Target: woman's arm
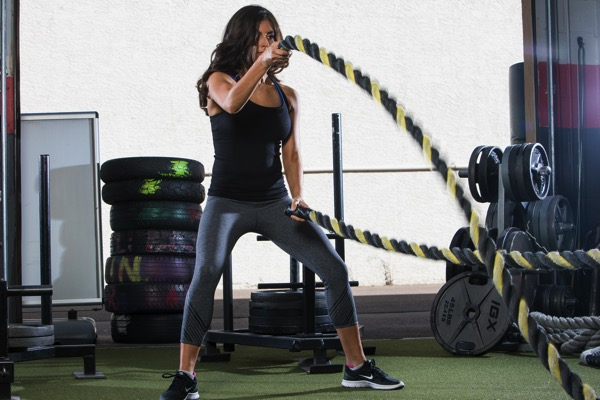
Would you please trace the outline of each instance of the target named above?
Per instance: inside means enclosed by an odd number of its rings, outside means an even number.
[[[216,72],[210,75],[207,82],[209,93],[209,98],[213,101],[224,111],[231,114],[239,112],[247,102],[262,79],[271,67],[276,67],[287,64],[289,56],[289,52],[277,48],[277,43],[272,43],[256,60],[250,68],[243,75],[239,81],[236,81],[224,72]]]
[[[288,87],[283,87],[287,98],[290,104],[290,115],[292,124],[290,136],[287,139],[282,148],[282,156],[284,171],[292,199],[291,209],[295,210],[298,205],[309,207],[302,198],[303,176],[303,169],[301,155],[299,134],[297,128],[298,122],[299,108],[298,95],[294,90]],[[297,217],[293,216],[291,217],[299,221],[305,221]]]

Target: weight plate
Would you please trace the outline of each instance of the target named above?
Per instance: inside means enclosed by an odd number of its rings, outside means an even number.
[[[249,316],[258,317],[302,317],[304,312],[302,308],[296,309],[276,309],[254,308],[249,308]],[[327,308],[315,308],[315,315],[320,316],[329,314]]]
[[[434,300],[430,317],[431,327],[436,339],[441,346],[449,352],[456,355],[479,355],[483,354],[500,342],[507,331],[509,324],[509,314],[503,300],[496,290],[491,279],[482,273],[474,272],[466,272],[454,277],[441,288]]]
[[[480,195],[478,188],[478,172],[477,174],[478,166],[478,160],[482,151],[486,146],[477,146],[472,152],[469,160],[468,169],[468,182],[470,191],[472,196],[476,201],[480,202],[484,202],[482,197]]]
[[[54,335],[54,325],[47,325],[41,324],[39,320],[24,320],[23,323],[12,323],[8,324],[8,338],[19,338],[34,337],[47,336]]]
[[[517,251],[521,253],[528,252],[535,252],[535,246],[533,241],[529,234],[516,228],[512,227],[503,231],[499,237],[497,243],[498,248],[503,249],[509,252],[513,251]]]
[[[576,233],[572,210],[567,198],[563,196],[558,195],[556,196],[550,196],[541,201],[541,206],[537,209],[537,215],[539,234],[538,241],[549,251],[573,251],[575,246],[576,237]]]
[[[516,183],[513,176],[513,168],[515,161],[520,145],[511,145],[506,147],[502,160],[501,169],[503,187],[504,187],[506,197],[510,199],[516,201],[520,201],[516,196]]]
[[[527,216],[525,208],[520,202],[506,201],[504,206],[508,208],[508,215],[504,222],[504,228],[511,227],[515,227],[521,229],[525,228],[527,220]],[[490,203],[486,214],[485,227],[489,230],[498,228],[498,216],[497,218],[498,203]]]
[[[498,249],[508,250],[509,244],[509,238],[514,232],[518,231],[518,229],[514,227],[508,227],[502,231],[498,237],[497,241],[497,245]]]
[[[54,345],[55,339],[55,335],[49,335],[45,336],[23,337],[8,337],[8,347],[13,349],[20,348],[26,348],[45,347]]]
[[[498,191],[499,169],[502,157],[502,152],[500,148],[495,146],[487,146],[482,152],[481,161],[478,170],[478,181],[481,194],[485,202],[493,202],[498,200]]]
[[[470,237],[469,227],[460,227],[456,232],[451,240],[449,248],[451,249],[455,248],[466,249],[470,249],[474,251],[475,247]],[[446,281],[450,280],[453,277],[470,269],[470,267],[464,265],[458,264],[454,264],[450,262],[446,262]]]
[[[525,149],[523,157],[523,169],[529,169],[524,171],[525,185],[526,197],[522,200],[540,200],[545,198],[549,192],[550,180],[550,169],[548,157],[545,150],[541,144],[536,143],[531,146],[529,146]]]
[[[539,242],[540,231],[539,226],[539,221],[540,209],[543,201],[536,201],[528,203],[528,217],[529,219],[527,231]]]
[[[297,309],[299,310],[303,309],[304,305],[304,301],[249,301],[249,308],[252,309],[281,310]],[[315,299],[315,308],[326,308],[327,306],[325,299]]]
[[[271,316],[269,317],[249,316],[249,325],[268,326],[278,327],[295,326],[303,326],[304,322],[304,318],[302,316],[298,317],[275,317]],[[331,319],[329,315],[319,315],[315,317],[315,324],[318,325],[327,324],[331,324]]]
[[[549,220],[551,219],[551,211],[556,197],[547,197],[541,201],[541,204],[539,208],[538,219],[538,240],[546,250],[550,251],[557,250],[552,245],[550,241],[550,234],[549,230],[553,227]]]
[[[530,168],[525,155],[532,150],[533,144],[531,143],[526,143],[519,145],[517,154],[515,158],[514,171],[512,174],[513,181],[516,185],[515,198],[522,200],[536,200],[537,198],[530,199],[527,194],[528,192],[526,186],[530,180]]]
[[[300,301],[304,301],[304,294],[302,290],[295,291],[289,290],[285,291],[279,290],[265,290],[261,291],[251,292],[251,301],[260,302],[281,302]],[[321,299],[325,299],[325,290],[315,290],[314,294],[316,300]]]
[[[498,196],[498,187],[499,167],[502,156],[502,152],[500,148],[493,146],[478,146],[472,153],[469,161],[468,176],[469,188],[474,199],[479,202],[492,202],[497,200]]]

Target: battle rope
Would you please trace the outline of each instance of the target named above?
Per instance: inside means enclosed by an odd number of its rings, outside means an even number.
[[[531,312],[530,315],[535,319],[537,323],[545,328],[552,342],[560,344],[561,354],[571,354],[584,349],[594,348],[600,346],[600,317],[594,316],[572,317],[563,317],[551,316],[538,312]]]
[[[580,377],[571,371],[568,365],[561,359],[557,349],[548,339],[546,332],[529,314],[529,307],[518,282],[514,282],[508,269],[506,260],[508,256],[506,252],[498,251],[495,243],[488,235],[487,230],[480,227],[478,215],[464,195],[464,191],[456,181],[456,174],[440,156],[439,151],[431,144],[431,140],[412,119],[406,115],[404,108],[397,104],[393,98],[374,81],[347,62],[306,39],[288,36],[281,43],[285,48],[297,50],[326,65],[356,84],[368,93],[390,113],[400,128],[410,133],[415,141],[421,146],[427,159],[442,176],[447,185],[449,191],[460,206],[469,221],[471,238],[479,250],[489,275],[493,278],[494,284],[506,303],[510,313],[518,323],[521,334],[529,343],[543,365],[561,385],[567,394],[576,399],[596,399],[595,392],[591,386],[582,382]],[[557,264],[562,267],[575,268],[567,257],[562,253],[553,255],[535,255],[535,259],[549,258],[549,265]],[[592,260],[593,266],[600,266],[596,254],[587,254]],[[409,246],[416,253],[422,252],[421,246]],[[530,262],[526,255],[521,255],[524,260]]]

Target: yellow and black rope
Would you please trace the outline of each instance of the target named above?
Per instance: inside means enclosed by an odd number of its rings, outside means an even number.
[[[531,269],[543,268],[579,268],[585,266],[600,267],[600,256],[597,252],[525,253],[498,251],[495,243],[479,223],[479,215],[465,196],[462,187],[456,183],[456,174],[443,159],[431,140],[396,101],[376,82],[346,61],[322,49],[318,45],[298,36],[288,36],[282,41],[285,47],[297,50],[333,69],[363,89],[385,108],[394,119],[399,127],[408,132],[421,147],[427,160],[431,162],[446,183],[449,191],[460,207],[469,222],[471,239],[481,254],[470,254],[452,249],[440,249],[390,239],[365,231],[361,231],[329,217],[308,209],[298,210],[297,215],[314,222],[339,235],[384,249],[433,259],[460,260],[474,261],[472,257],[484,263],[488,273],[492,277],[498,291],[502,296],[513,318],[517,321],[522,335],[527,340],[544,366],[572,398],[589,400],[597,397],[592,387],[582,382],[579,376],[571,371],[568,365],[561,358],[556,348],[550,343],[544,330],[529,314],[529,307],[520,287],[516,286],[508,269],[512,266]]]

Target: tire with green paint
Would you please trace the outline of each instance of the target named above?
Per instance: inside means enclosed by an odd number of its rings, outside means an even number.
[[[186,158],[168,157],[129,157],[109,160],[103,163],[100,170],[100,177],[104,183],[134,179],[179,179],[192,181],[201,183],[205,177],[205,170],[203,164],[198,161]]]
[[[174,201],[139,201],[137,202],[129,202],[119,203],[111,206],[110,213],[110,226],[113,231],[118,231],[142,229],[167,229],[178,230],[197,231],[202,213],[202,209],[199,204],[190,202]]]
[[[108,204],[114,205],[122,202],[133,201],[182,201],[198,203],[202,203],[205,198],[205,188],[201,183],[183,180],[163,179],[134,179],[130,180],[106,183],[102,188],[102,199]]]
[[[112,232],[110,240],[110,255],[115,256],[119,255],[160,254],[183,255],[194,256],[197,237],[197,231],[169,230],[154,230],[141,229],[137,230],[118,231]]]
[[[183,256],[161,255],[126,255],[122,256],[112,256],[107,258],[105,265],[105,283],[190,283],[192,278],[195,264],[195,257]]]
[[[104,298],[106,310],[113,313],[118,314],[171,313],[183,312],[186,294],[189,288],[189,284],[155,283],[114,283],[105,285],[104,292]]]

